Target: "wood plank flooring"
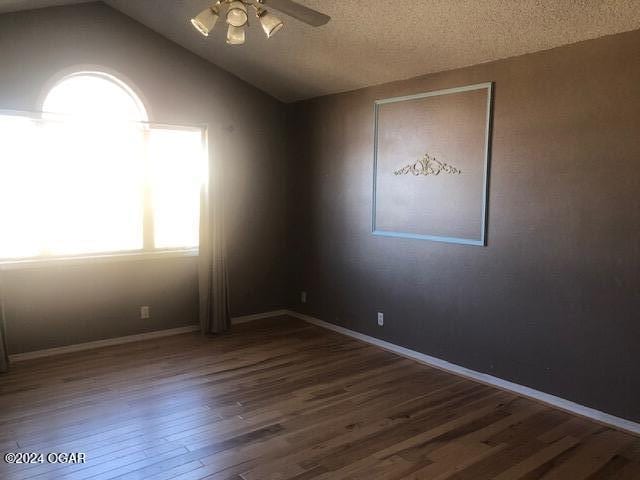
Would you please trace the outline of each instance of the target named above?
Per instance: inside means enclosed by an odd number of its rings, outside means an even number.
[[[275,318],[236,326],[231,334],[210,338],[188,334],[15,364],[9,374],[0,376],[0,452],[84,452],[88,460],[83,465],[47,464],[8,465],[0,460],[0,478],[8,480],[46,479],[195,480],[314,480],[355,479],[378,480],[585,479],[640,479],[640,439],[502,391],[445,373],[352,339],[290,318]]]

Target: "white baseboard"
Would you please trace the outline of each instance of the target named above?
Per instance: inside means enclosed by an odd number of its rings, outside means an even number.
[[[119,337],[64,346],[10,355],[10,362],[17,362],[86,350],[152,339],[191,332],[199,330],[199,325],[190,325],[192,326],[181,327]],[[287,310],[276,310],[257,314],[249,315],[232,318],[232,324],[241,324],[260,319],[285,315],[289,313]]]
[[[289,310],[276,310],[259,314],[236,317],[232,319],[232,324],[240,324],[262,319],[287,315],[307,322],[368,343],[435,368],[532,399],[567,412],[581,416],[605,425],[640,436],[640,424],[546,393],[493,376],[466,368],[456,364],[393,344],[304,314]],[[10,361],[16,362],[103,347],[128,343],[174,335],[200,330],[198,325],[188,326],[96,341],[36,351],[10,355]]]
[[[157,338],[181,334],[199,330],[199,325],[191,325],[189,326],[181,327],[119,337],[64,346],[28,352],[10,355],[10,362],[17,362],[51,356],[110,346],[135,342]]]
[[[496,377],[476,371],[415,351],[363,334],[338,326],[298,312],[288,311],[288,315],[307,322],[371,344],[435,368],[445,371],[538,401],[559,409],[635,435],[640,435],[640,424],[635,422],[611,415],[601,411],[546,393]]]
[[[291,313],[287,310],[275,310],[273,311],[257,314],[235,317],[232,318],[232,324],[235,325],[249,322],[262,319],[287,315]]]

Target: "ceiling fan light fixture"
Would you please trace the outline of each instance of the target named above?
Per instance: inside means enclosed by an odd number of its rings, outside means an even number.
[[[328,16],[301,4],[296,0],[209,0],[211,6],[199,13],[196,17],[192,18],[191,22],[196,30],[206,37],[210,34],[221,15],[228,26],[226,42],[231,45],[243,45],[246,41],[246,29],[249,25],[249,18],[248,9],[252,8],[268,39],[284,28],[284,22],[270,11],[276,10],[292,18],[311,26],[316,27],[324,25],[332,19]],[[269,10],[265,9],[265,4],[269,4]]]
[[[243,45],[246,39],[245,30],[243,27],[237,27],[230,24],[228,28],[226,42],[231,45]]]
[[[280,19],[266,10],[262,10],[258,15],[260,22],[265,33],[268,39],[270,38],[280,30],[283,28],[284,24]]]
[[[248,20],[248,17],[246,5],[240,0],[235,0],[237,1],[232,1],[229,5],[226,17],[226,21],[230,26],[237,27],[241,27],[247,24]]]
[[[209,7],[201,12],[194,18],[191,19],[191,22],[194,27],[198,31],[204,36],[207,37],[212,29],[213,29],[219,17],[217,8]]]

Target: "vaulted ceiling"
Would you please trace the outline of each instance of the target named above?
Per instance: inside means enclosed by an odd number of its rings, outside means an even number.
[[[286,27],[268,41],[255,21],[248,32],[246,46],[230,46],[225,43],[225,28],[220,23],[209,38],[204,38],[191,27],[188,20],[212,2],[207,0],[104,0],[107,4],[217,65],[276,97],[287,102],[319,96],[542,50],[601,36],[640,28],[639,0],[369,0],[298,0],[303,4],[329,14],[333,20],[323,27],[313,28],[282,15]],[[79,2],[83,0],[0,0],[0,12]]]

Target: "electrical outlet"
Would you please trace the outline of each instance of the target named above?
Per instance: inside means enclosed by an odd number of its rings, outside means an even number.
[[[377,322],[379,326],[383,326],[384,324],[384,315],[382,312],[378,312],[377,315]]]
[[[148,306],[141,306],[140,309],[140,319],[149,319],[150,317],[150,307]]]
[[[307,302],[307,292],[305,291],[301,291],[300,300],[301,298],[301,303],[303,303],[303,304]]]

